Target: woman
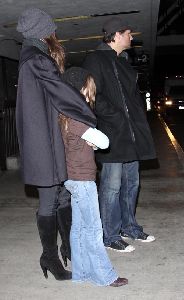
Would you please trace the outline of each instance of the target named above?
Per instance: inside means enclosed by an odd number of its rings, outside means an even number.
[[[94,114],[79,93],[74,89],[62,81],[61,71],[64,71],[64,53],[55,35],[56,26],[50,16],[42,10],[36,8],[32,8],[24,11],[18,20],[17,31],[21,32],[24,38],[23,45],[20,56],[16,114],[17,130],[24,183],[37,186],[39,194],[39,207],[37,215],[37,223],[43,250],[40,260],[41,267],[46,278],[48,269],[57,280],[65,280],[71,278],[71,272],[65,270],[58,256],[56,236],[57,230],[56,214],[63,195],[63,208],[67,205],[69,194],[63,189],[62,184],[67,178],[65,156],[63,143],[58,122],[58,113],[62,113],[69,117],[87,124],[88,126],[95,127],[96,121]],[[64,232],[64,226],[59,232]],[[62,227],[62,221],[60,220],[60,227]]]

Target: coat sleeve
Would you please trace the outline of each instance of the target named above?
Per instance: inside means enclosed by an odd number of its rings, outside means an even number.
[[[101,149],[105,149],[109,147],[109,140],[107,136],[99,130],[95,129],[97,128],[92,128],[82,123],[72,119],[69,119],[69,129],[71,133],[82,138],[84,140],[90,143],[91,143]]]
[[[56,67],[54,62],[46,57],[41,55],[38,55],[32,64],[33,71],[38,79],[42,85],[50,100],[52,104],[58,112],[62,113],[68,117],[69,117],[86,124],[89,126],[94,128],[96,125],[96,118],[93,112],[80,93],[68,84],[63,82],[59,71]]]
[[[96,85],[97,90],[97,94],[102,92],[103,83],[103,79],[101,71],[100,62],[98,56],[93,53],[88,55],[87,54],[86,58],[83,63],[83,67],[89,71],[93,77]]]
[[[97,90],[95,105],[95,114],[99,117],[104,119],[105,117],[109,123],[111,119],[110,119],[113,114],[116,113],[117,108],[116,110],[112,105],[110,99],[108,99],[108,96],[103,94],[104,87],[105,83],[103,77],[103,72],[104,66],[101,67],[101,62],[99,56],[94,53],[88,54],[83,64],[83,67],[89,71],[92,75],[95,81],[96,86]]]

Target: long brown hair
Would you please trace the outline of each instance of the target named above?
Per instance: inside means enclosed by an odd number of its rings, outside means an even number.
[[[90,75],[88,75],[84,84],[81,90],[80,91],[81,94],[84,95],[84,96],[86,100],[89,104],[92,109],[94,108],[94,105],[96,93],[96,86],[93,77]],[[68,131],[68,119],[70,119],[62,114],[60,114],[59,117],[59,122],[62,128],[62,130]]]
[[[95,98],[96,94],[96,85],[92,76],[90,75],[88,75],[86,79],[86,81],[82,88],[80,92],[85,96],[87,102],[88,99],[90,107],[93,109],[94,107]]]
[[[56,37],[55,34],[52,34],[50,37],[43,39],[47,42],[49,50],[50,55],[56,62],[62,74],[64,72],[65,68],[64,66],[65,62],[65,54],[64,49]]]

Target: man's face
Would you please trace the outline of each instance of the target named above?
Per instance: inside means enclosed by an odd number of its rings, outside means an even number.
[[[120,47],[122,51],[131,47],[131,41],[133,38],[131,34],[131,31],[129,30],[124,31],[123,33],[119,32],[116,32],[116,40],[119,47],[119,49]]]

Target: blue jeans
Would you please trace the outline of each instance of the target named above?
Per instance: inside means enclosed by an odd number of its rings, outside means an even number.
[[[132,238],[136,238],[142,229],[142,227],[137,224],[135,217],[135,211],[137,198],[139,187],[139,163],[137,161],[126,163],[103,163],[100,179],[99,195],[99,199],[101,215],[102,222],[104,234],[104,244],[109,246],[111,242],[121,239],[120,232],[122,231],[127,234]]]
[[[67,180],[65,184],[66,189],[71,192],[72,216],[72,225],[70,235],[71,252],[72,270],[72,280],[77,282],[90,281],[98,285],[108,285],[115,281],[118,277],[112,266],[103,243],[103,234],[99,211],[97,190],[95,182],[91,181],[79,181]]]

